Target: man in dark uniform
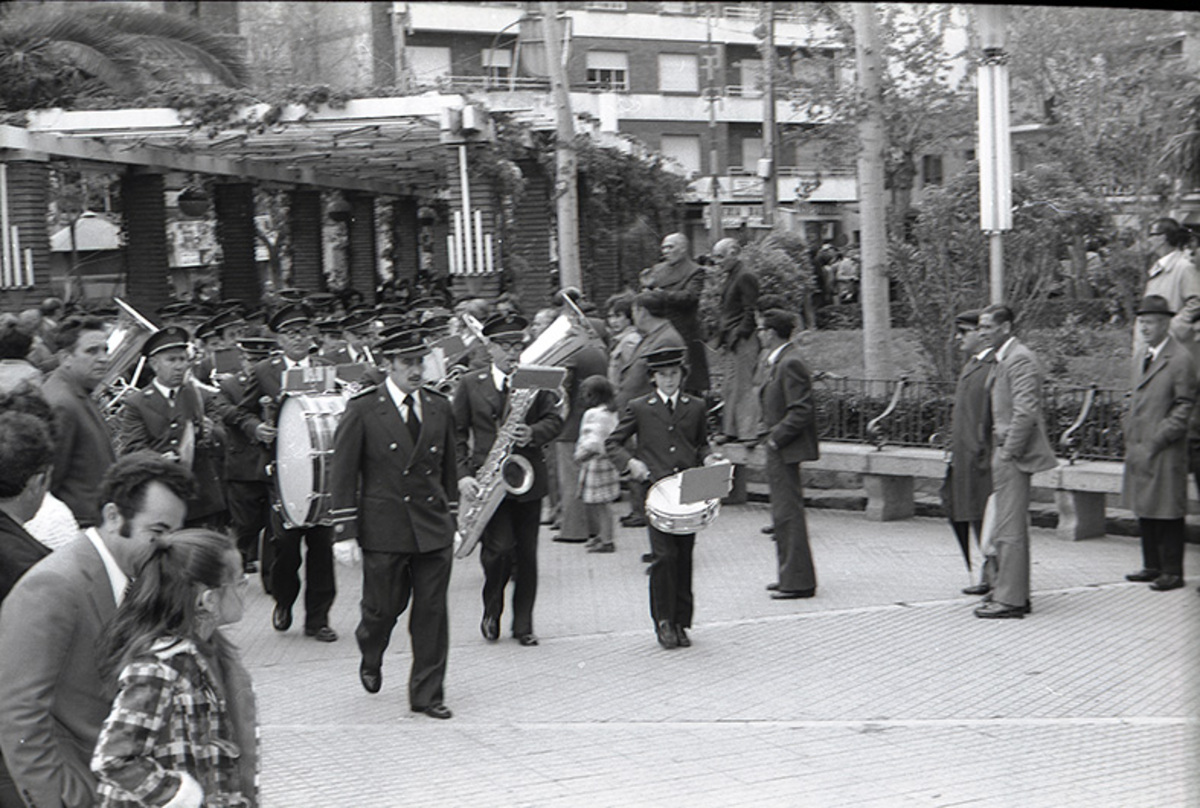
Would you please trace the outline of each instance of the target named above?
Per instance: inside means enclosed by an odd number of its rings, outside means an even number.
[[[699,317],[699,303],[705,286],[706,270],[691,258],[688,239],[682,233],[673,233],[664,238],[661,246],[663,261],[644,271],[640,279],[642,290],[659,290],[665,293],[668,306],[666,315],[682,337],[688,349],[688,366],[685,382],[685,390],[701,397],[706,395],[709,385],[707,353]]]
[[[224,462],[224,475],[226,482],[226,497],[234,534],[245,572],[252,573],[259,570],[259,536],[268,528],[271,508],[270,485],[262,455],[262,445],[251,435],[247,435],[241,426],[244,422],[238,407],[246,394],[253,365],[267,358],[278,345],[272,338],[246,337],[238,341],[243,367],[240,373],[220,377],[217,392],[213,400],[214,413],[227,427]],[[263,570],[268,573],[267,563],[270,559],[262,558]],[[269,592],[269,575],[263,575]]]
[[[523,421],[515,426],[517,454],[524,456],[533,467],[534,480],[527,493],[505,496],[482,533],[480,559],[486,576],[483,591],[484,612],[480,630],[487,641],[495,641],[499,635],[505,588],[515,574],[512,633],[524,647],[539,644],[533,631],[532,616],[537,587],[537,543],[542,499],[548,491],[548,473],[542,449],[562,430],[563,421],[558,412],[555,394],[538,390]],[[498,432],[507,421],[512,394],[507,382],[525,344],[527,319],[513,314],[493,316],[483,326],[483,334],[498,348],[491,365],[463,377],[453,399],[460,493],[471,497],[477,486],[475,475],[489,454]]]
[[[242,336],[246,326],[246,321],[236,309],[226,309],[213,317],[203,322],[196,328],[195,337],[199,344],[202,355],[193,368],[193,375],[200,383],[210,386],[216,386],[218,382],[217,375],[233,372],[225,366],[229,358],[237,355],[237,340]]]
[[[679,391],[683,380],[686,348],[666,348],[645,356],[657,389],[648,395],[633,399],[623,410],[616,428],[606,441],[606,450],[619,470],[627,470],[633,478],[653,483],[684,470],[709,463],[710,451],[708,442],[706,405],[702,399]],[[650,569],[650,608],[659,643],[665,648],[690,647],[691,643],[685,629],[690,628],[693,611],[692,562],[695,534],[668,534],[649,524],[648,528],[654,559]],[[626,445],[635,435],[638,443],[632,452]]]
[[[448,719],[452,713],[444,704],[443,686],[449,646],[447,594],[453,562],[454,521],[448,503],[458,497],[452,408],[444,395],[423,386],[423,361],[429,350],[419,329],[395,333],[377,346],[389,372],[383,384],[366,390],[351,399],[339,422],[334,442],[332,477],[332,512],[337,540],[357,538],[363,557],[363,590],[360,622],[355,633],[361,652],[360,681],[370,694],[381,688],[381,666],[395,623],[413,597],[409,624],[413,653],[409,684],[410,708],[435,718]]]
[[[204,412],[204,403],[196,386],[185,379],[190,365],[188,332],[180,326],[169,326],[154,333],[144,343],[142,353],[155,376],[149,384],[125,398],[119,414],[117,444],[122,455],[144,450],[153,451],[193,471],[199,446],[209,439],[214,427]],[[220,479],[206,474],[189,506],[187,526],[202,526],[215,514],[225,510]]]
[[[305,618],[304,633],[322,642],[336,642],[337,634],[328,624],[328,614],[336,593],[332,546],[333,527],[325,525],[286,526],[277,502],[270,515],[275,557],[269,571],[270,589],[276,601],[272,616],[272,625],[278,631],[287,631],[292,622],[292,607],[300,593],[301,544],[306,544]],[[273,461],[272,449],[277,435],[276,426],[264,419],[264,398],[270,402],[267,409],[276,410],[282,399],[283,380],[285,371],[327,365],[326,361],[311,355],[313,344],[311,311],[303,304],[285,304],[270,318],[269,325],[282,349],[282,353],[260,361],[251,368],[234,426],[261,445],[260,457],[263,464]]]

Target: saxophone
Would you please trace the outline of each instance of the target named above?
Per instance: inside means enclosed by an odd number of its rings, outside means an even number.
[[[535,389],[512,389],[509,399],[510,410],[484,462],[476,473],[478,488],[473,496],[461,498],[458,516],[458,528],[454,538],[455,555],[461,559],[471,553],[481,537],[484,529],[502,500],[507,494],[519,495],[529,491],[534,481],[534,471],[528,459],[514,452],[516,427],[522,424],[539,391]]]

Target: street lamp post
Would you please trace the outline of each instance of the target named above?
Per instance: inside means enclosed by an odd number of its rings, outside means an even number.
[[[1009,96],[1008,55],[1005,50],[1007,19],[1007,6],[977,6],[977,20],[982,49],[978,73],[978,96],[981,229],[987,234],[989,242],[990,296],[991,303],[1004,302],[1003,232],[1012,229],[1011,153],[1009,119]]]

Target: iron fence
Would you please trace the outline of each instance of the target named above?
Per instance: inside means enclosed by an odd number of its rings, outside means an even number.
[[[827,373],[817,373],[814,377],[814,397],[819,434],[822,440],[942,448],[949,444],[955,387],[953,383],[923,381],[854,379]],[[1121,421],[1128,392],[1124,390],[1049,384],[1045,388],[1045,411],[1049,438],[1058,456],[1072,460],[1121,460],[1123,456]]]

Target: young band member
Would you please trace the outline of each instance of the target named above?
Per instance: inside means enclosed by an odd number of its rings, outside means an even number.
[[[653,483],[683,470],[715,462],[708,445],[706,406],[702,398],[680,392],[684,376],[686,348],[664,348],[644,356],[656,388],[652,393],[632,399],[622,412],[617,426],[605,443],[607,452],[618,468],[627,470],[633,478]],[[670,534],[659,530],[651,523],[648,528],[654,558],[650,570],[650,608],[659,643],[665,648],[690,647],[691,643],[686,631],[690,626],[693,612],[692,563],[695,534]],[[636,435],[636,448],[631,452],[625,444]]]
[[[513,599],[512,635],[525,647],[539,644],[533,629],[532,613],[537,589],[537,543],[542,499],[548,491],[548,473],[542,450],[561,430],[564,422],[557,409],[555,395],[548,391],[538,391],[525,417],[515,425],[515,452],[525,457],[533,467],[534,480],[527,493],[505,495],[482,534],[480,556],[485,575],[481,632],[488,641],[498,640],[505,588],[516,572]],[[525,345],[528,322],[518,314],[496,315],[483,325],[483,334],[499,348],[491,365],[464,376],[453,398],[460,493],[472,497],[478,486],[475,476],[486,459],[498,434],[509,418],[509,407],[514,393],[508,389],[508,380]]]
[[[378,354],[386,360],[388,375],[383,384],[363,391],[348,402],[335,435],[332,476],[333,515],[338,540],[356,538],[362,550],[363,588],[360,622],[355,633],[362,655],[359,679],[369,694],[380,691],[382,660],[397,619],[413,598],[409,626],[414,654],[409,682],[410,709],[442,720],[452,717],[444,702],[443,685],[449,645],[447,594],[453,561],[454,519],[449,512],[449,501],[457,498],[457,472],[451,404],[442,394],[423,386],[424,357],[430,352],[419,329],[408,329],[393,334],[378,345]]]

